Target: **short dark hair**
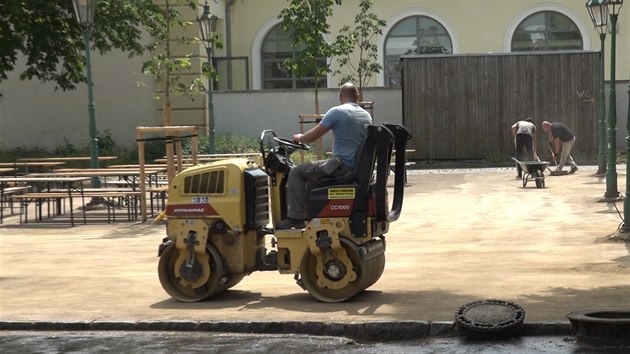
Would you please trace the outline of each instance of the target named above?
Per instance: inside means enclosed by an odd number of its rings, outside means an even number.
[[[532,123],[533,123],[533,119],[529,117],[528,117],[524,119],[526,120],[525,121]]]

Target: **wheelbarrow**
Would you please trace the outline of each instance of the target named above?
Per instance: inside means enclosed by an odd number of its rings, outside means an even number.
[[[522,170],[522,177],[523,187],[527,186],[528,181],[535,181],[536,187],[541,188],[545,187],[545,182],[544,171],[548,168],[549,162],[545,161],[520,161],[515,158],[511,158],[517,163],[518,163]]]

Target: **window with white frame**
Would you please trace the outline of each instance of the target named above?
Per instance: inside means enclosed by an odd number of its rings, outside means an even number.
[[[400,58],[402,55],[425,54],[453,54],[453,45],[450,35],[442,24],[429,16],[418,15],[405,18],[396,24],[389,32],[385,41],[384,56],[384,85],[394,87],[400,86]]]
[[[524,19],[517,27],[512,37],[511,48],[511,52],[530,51],[549,51],[572,50],[583,50],[583,39],[580,31],[578,27],[570,18],[563,14],[555,11],[542,11],[533,14]]]
[[[291,46],[291,39],[289,34],[282,29],[280,25],[276,25],[266,36],[263,41],[261,49],[261,59],[262,89],[276,89],[315,88],[315,75],[299,78],[294,74],[287,71],[283,64],[286,59],[294,59],[300,48],[295,48]],[[326,86],[326,78],[320,79],[319,87]],[[326,58],[321,58],[322,65],[326,66]]]

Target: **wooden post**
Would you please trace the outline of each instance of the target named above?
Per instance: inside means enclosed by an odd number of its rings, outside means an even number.
[[[140,174],[139,176],[140,184],[140,199],[141,219],[144,223],[146,220],[146,189],[144,181],[145,181],[145,150],[144,135],[142,130],[136,129],[136,133],[138,145],[138,158]]]
[[[373,120],[373,123],[376,124],[376,123],[374,120],[374,111],[373,113],[374,106],[374,102],[372,101],[362,101],[358,103],[361,107],[369,112]]]
[[[167,140],[166,143],[166,147],[167,169],[167,177],[169,182],[174,178],[175,174],[175,169],[173,156],[174,154],[173,141],[171,140]]]
[[[198,161],[198,139],[197,132],[195,129],[195,133],[193,137],[192,138],[192,163],[193,165],[197,165]]]
[[[300,124],[300,132],[303,133],[305,128],[303,128],[304,124],[311,124],[309,123],[319,124],[323,116],[322,114],[299,114]],[[322,139],[320,138],[315,142],[316,148],[317,157],[320,161],[323,157],[323,148]],[[302,155],[302,163],[303,161],[303,153]]]
[[[176,168],[177,173],[180,173],[183,169],[182,151],[182,147],[180,133],[178,130],[175,134],[176,134],[175,142],[177,165],[177,170]]]

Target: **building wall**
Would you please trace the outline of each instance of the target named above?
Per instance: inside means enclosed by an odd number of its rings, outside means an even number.
[[[254,90],[230,92],[220,91],[214,93],[216,131],[257,136],[262,129],[278,126],[279,135],[288,135],[299,128],[296,122],[298,113],[314,113],[313,90],[279,91],[258,91],[254,85],[256,77],[260,78],[258,49],[267,32],[279,21],[277,17],[283,7],[288,5],[287,0],[237,0],[230,9],[232,57],[244,56],[249,58],[249,87]],[[508,50],[511,33],[519,22],[531,13],[542,10],[560,11],[571,18],[584,33],[585,50],[599,49],[599,40],[582,1],[569,0],[540,2],[535,0],[373,0],[373,11],[387,22],[384,35],[400,20],[409,15],[420,14],[431,16],[441,21],[451,34],[456,54],[502,52]],[[34,81],[24,82],[17,79],[19,68],[6,80],[0,83],[0,89],[4,96],[0,102],[0,149],[28,146],[54,147],[63,144],[65,140],[77,146],[87,145],[87,91],[85,85],[78,85],[78,90],[71,92],[54,91],[51,84]],[[111,53],[104,57],[92,52],[97,127],[100,132],[108,130],[118,144],[133,146],[135,142],[135,126],[161,125],[163,121],[161,109],[162,103],[152,98],[152,80],[139,74],[143,58],[128,58],[124,53]],[[618,145],[624,147],[625,127],[628,103],[627,84],[630,72],[630,7],[622,7],[617,36],[617,75]],[[383,117],[392,117],[392,121],[401,122],[401,109],[400,90],[391,88],[370,88],[366,94],[366,100],[374,100],[376,121]],[[201,95],[192,102],[186,98],[179,98],[174,102],[173,123],[180,125],[195,124],[203,126],[207,124],[207,96]],[[330,24],[333,36],[343,24],[352,24],[359,0],[345,0],[342,8],[336,8]],[[225,0],[209,1],[212,12],[221,17],[217,30],[225,35],[227,22]],[[321,111],[336,103],[335,91],[338,81],[331,76],[328,90],[322,90]],[[193,53],[196,68],[207,59],[202,46],[192,46],[181,53]],[[610,33],[606,43],[606,78],[610,78]],[[382,74],[373,79],[370,86],[380,86],[384,82]],[[227,48],[214,51],[217,57],[225,56]],[[382,59],[383,36],[378,39]],[[244,76],[241,67],[234,77]],[[140,81],[148,84],[149,88],[136,85]],[[195,12],[185,12],[193,20]]]
[[[20,81],[18,77],[19,69],[23,64],[18,64],[18,69],[9,75],[8,79],[0,82],[0,91],[4,95],[0,100],[0,149],[37,146],[47,148],[61,146],[67,142],[79,148],[86,147],[89,141],[88,128],[88,102],[87,85],[78,83],[76,90],[65,92],[54,89],[55,84],[36,81]],[[116,142],[131,145],[135,140],[135,126],[153,126],[160,123],[152,93],[153,80],[140,74],[141,58],[129,58],[124,53],[112,53],[104,57],[92,52],[93,85],[96,125],[99,132],[109,131]],[[149,87],[139,86],[138,82],[144,82]]]
[[[313,91],[288,91],[274,91],[222,92],[215,95],[217,104],[215,105],[216,131],[222,133],[232,133],[255,137],[259,137],[262,130],[267,129],[274,130],[278,136],[289,137],[293,134],[300,131],[299,114],[311,114],[315,113],[314,95]],[[388,88],[369,88],[363,93],[367,100],[374,100],[373,118],[376,124],[385,123],[402,123],[401,89]],[[330,107],[338,104],[338,91],[334,89],[326,89],[319,93],[320,105],[323,114]],[[304,131],[310,129],[313,125],[304,124]],[[324,143],[329,143],[329,136]]]

